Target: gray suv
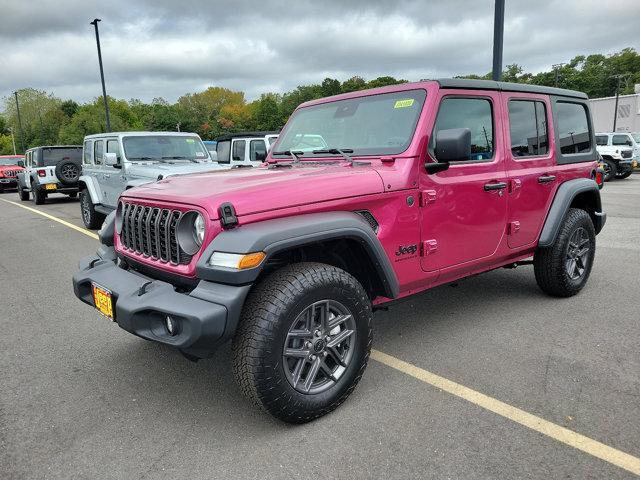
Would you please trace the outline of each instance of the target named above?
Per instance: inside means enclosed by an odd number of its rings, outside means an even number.
[[[85,137],[83,146],[82,173],[79,180],[81,213],[85,226],[90,229],[98,229],[107,215],[116,208],[119,195],[125,190],[140,185],[160,180],[169,176],[230,168],[212,161],[209,152],[198,135],[193,133],[167,132],[124,132],[90,135]]]

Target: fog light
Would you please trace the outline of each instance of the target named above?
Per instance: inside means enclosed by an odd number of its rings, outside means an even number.
[[[165,319],[165,327],[170,336],[175,336],[178,332],[178,323],[172,317],[168,315]]]

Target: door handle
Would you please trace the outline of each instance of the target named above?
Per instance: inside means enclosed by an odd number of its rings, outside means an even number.
[[[556,177],[555,175],[543,175],[539,177],[538,178],[538,183],[544,184],[545,183],[549,183],[555,181]]]
[[[487,191],[501,190],[506,188],[508,183],[504,182],[492,182],[484,185],[484,190]]]

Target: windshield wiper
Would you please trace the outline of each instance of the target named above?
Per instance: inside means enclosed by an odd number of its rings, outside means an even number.
[[[326,149],[314,150],[311,152],[314,154],[327,154],[340,155],[342,156],[353,165],[354,161],[352,157],[347,154],[353,153],[354,149],[347,149],[330,148]]]
[[[194,163],[198,163],[197,160],[191,158],[180,156],[163,156],[162,159],[175,160],[185,160],[190,161]]]
[[[272,152],[272,155],[286,155],[291,157],[294,161],[296,164],[299,160],[299,157],[303,155],[305,153],[302,151],[298,151],[284,150],[286,151]]]
[[[145,156],[141,157],[128,157],[129,160],[140,160],[144,161],[153,160],[157,160],[157,158],[152,157],[148,157]]]

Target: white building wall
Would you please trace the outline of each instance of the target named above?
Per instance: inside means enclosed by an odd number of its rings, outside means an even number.
[[[640,132],[640,93],[619,96],[616,131],[625,132]],[[591,99],[590,102],[592,115],[596,132],[609,132],[613,131],[614,112],[615,104],[615,97],[604,97],[606,98]]]

